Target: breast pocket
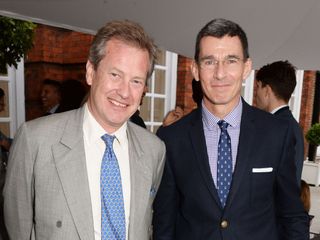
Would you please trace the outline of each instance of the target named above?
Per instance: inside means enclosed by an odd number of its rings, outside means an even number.
[[[251,204],[256,208],[262,208],[267,207],[271,204],[273,204],[273,189],[274,175],[273,171],[254,171],[254,169],[252,173],[251,190]]]

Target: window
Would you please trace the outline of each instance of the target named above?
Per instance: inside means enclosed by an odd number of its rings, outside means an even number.
[[[24,65],[23,61],[18,64],[17,70],[13,67],[8,67],[6,73],[0,73],[0,88],[4,89],[5,95],[5,107],[4,111],[0,112],[0,130],[7,136],[13,138],[17,129],[25,120],[24,90]]]
[[[296,120],[297,121],[299,122],[300,115],[301,99],[303,83],[304,70],[297,70],[296,73],[296,81],[297,83],[294,91],[289,102],[289,107],[292,113]]]
[[[250,74],[246,80],[244,81],[243,81],[242,85],[241,94],[244,99],[248,104],[252,105],[253,101],[254,84],[255,76],[255,72],[253,69]]]
[[[148,88],[146,95],[143,100],[143,103],[140,108],[140,114],[144,121],[148,129],[152,132],[156,132],[160,125],[162,125],[162,121],[168,111],[174,108],[176,99],[176,89],[177,67],[177,54],[168,51],[160,50],[157,55],[158,56],[158,60],[151,78],[149,79],[147,84]]]

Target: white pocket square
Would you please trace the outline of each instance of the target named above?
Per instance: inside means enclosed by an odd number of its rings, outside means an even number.
[[[273,170],[273,168],[271,167],[266,167],[264,168],[252,168],[252,172],[255,173],[263,173],[272,172]]]

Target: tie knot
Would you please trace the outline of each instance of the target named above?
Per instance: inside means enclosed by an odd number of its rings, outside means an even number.
[[[104,136],[101,136],[102,139],[105,143],[107,147],[112,148],[113,146],[113,142],[115,138],[115,136],[106,134],[102,135]]]
[[[222,131],[226,131],[228,126],[230,125],[226,122],[227,121],[221,120],[220,121],[219,120],[217,124],[219,125],[219,126],[221,130]]]

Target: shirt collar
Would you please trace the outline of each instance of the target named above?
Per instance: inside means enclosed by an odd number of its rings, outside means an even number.
[[[56,113],[54,112],[58,109],[59,105],[58,103],[57,105],[56,105],[49,110],[48,113],[52,113],[50,114]]]
[[[107,133],[100,124],[99,124],[91,113],[89,109],[87,104],[85,104],[84,109],[84,121],[83,125],[84,133],[89,141],[90,142],[94,142],[99,141],[97,142],[103,141],[100,137]],[[121,144],[127,137],[126,131],[127,129],[127,122],[125,122],[119,129],[112,134],[110,134],[115,136],[117,141]]]
[[[289,106],[287,105],[282,105],[272,110],[270,113],[274,114],[275,113],[279,110],[283,108]]]
[[[233,128],[239,127],[240,125],[242,112],[242,108],[243,104],[242,105],[242,101],[240,98],[239,102],[233,110],[225,116],[224,120]],[[222,120],[210,112],[206,107],[202,101],[202,116],[205,127],[210,130],[214,130],[213,129],[218,127],[217,123],[218,123],[219,120]]]

